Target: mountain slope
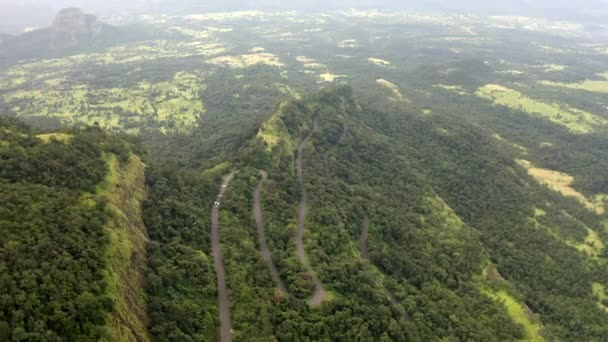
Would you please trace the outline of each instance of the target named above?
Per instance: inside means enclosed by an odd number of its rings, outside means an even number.
[[[1,36],[0,41],[0,64],[9,63],[38,58],[53,58],[78,54],[89,51],[96,51],[113,46],[140,40],[151,39],[162,34],[152,27],[137,25],[130,25],[119,27],[106,24],[94,15],[85,13],[77,8],[67,8],[60,11],[56,16],[51,26],[34,30],[17,36]]]
[[[559,340],[596,339],[606,335],[606,313],[601,300],[608,275],[605,265],[601,217],[578,202],[541,185],[517,163],[518,149],[505,149],[502,141],[446,116],[424,116],[403,111],[384,113],[361,107],[348,87],[327,90],[303,100],[283,103],[261,126],[257,135],[227,162],[191,179],[189,187],[211,195],[199,197],[201,206],[211,208],[222,176],[238,170],[221,202],[219,233],[225,268],[234,341],[272,336],[277,340],[307,337],[312,339],[429,340],[452,338],[463,340]],[[259,243],[252,194],[259,185],[260,171],[269,175],[260,192],[268,250]],[[206,298],[192,299],[206,316],[218,317],[214,291]],[[209,236],[209,217],[204,209],[196,214],[200,235]],[[184,205],[162,201],[148,205],[177,209]],[[211,253],[207,237],[198,246],[206,256]],[[193,337],[201,330],[181,328],[180,333]],[[302,236],[297,218],[302,212],[305,207]],[[159,323],[171,327],[172,318],[165,316]],[[269,252],[279,277],[267,262]],[[165,238],[159,242],[162,247],[174,242]],[[277,278],[284,282],[284,291],[277,287]],[[321,285],[324,296],[313,296]],[[175,234],[185,229],[173,224]],[[296,253],[300,238],[304,249]],[[301,202],[304,189],[306,201]]]
[[[495,139],[445,117],[426,117],[406,113],[382,113],[360,107],[349,88],[338,88],[298,101],[282,103],[261,127],[257,135],[229,161],[199,175],[168,172],[154,177],[148,207],[156,227],[171,227],[171,233],[152,236],[168,260],[157,264],[156,269],[171,267],[175,284],[192,284],[193,279],[176,263],[170,245],[194,245],[185,237],[194,233],[201,236],[196,245],[206,265],[206,290],[214,283],[207,255],[211,255],[209,214],[223,175],[239,170],[221,200],[219,233],[226,275],[233,339],[296,339],[305,336],[315,340],[345,338],[353,339],[428,340],[447,338],[479,340],[541,340],[554,338],[570,340],[576,336],[599,337],[606,333],[600,322],[606,318],[592,291],[605,282],[606,272],[597,258],[589,261],[575,243],[588,232],[540,212],[558,213],[565,210],[589,227],[598,227],[598,219],[576,202],[562,197],[541,186],[518,167],[510,150],[502,149]],[[169,298],[156,297],[155,308],[186,300],[205,318],[206,338],[216,338],[218,323],[215,291],[205,291],[206,297],[195,298],[186,291]],[[204,331],[184,324],[166,313],[155,322],[167,335],[198,336]],[[268,250],[260,243],[252,195],[259,186]],[[297,253],[298,221],[304,184],[307,194],[302,239],[305,261]],[[308,301],[318,288],[313,272],[325,290],[317,302]],[[179,212],[187,220],[158,216],[158,211]],[[584,319],[586,331],[574,330],[568,321]],[[302,183],[298,179],[298,146],[302,143]],[[167,200],[167,184],[173,184],[181,195]],[[550,287],[561,289],[541,302]],[[266,172],[269,180],[259,184],[260,172]],[[279,276],[268,263],[268,252]],[[558,261],[569,264],[568,268],[559,267]]]
[[[145,193],[143,162],[133,154],[131,144],[107,135],[96,128],[58,133],[38,134],[19,123],[4,119],[0,123],[0,191],[3,205],[0,209],[0,232],[2,236],[0,250],[1,285],[0,334],[10,340],[61,338],[73,340],[147,340],[147,312],[145,299],[139,295],[146,266],[145,250],[146,234],[142,221],[140,208]]]
[[[505,140],[443,114],[423,115],[408,102],[385,112],[362,106],[350,87],[338,87],[298,100],[281,103],[260,126],[240,147],[221,151],[227,160],[207,170],[155,163],[147,173],[132,144],[92,128],[40,135],[13,121],[3,119],[0,134],[0,193],[5,204],[0,210],[2,273],[0,280],[4,292],[0,322],[0,337],[37,339],[47,332],[70,339],[148,340],[333,340],[337,339],[425,341],[446,339],[486,341],[503,340],[600,340],[606,335],[608,270],[606,264],[604,214],[543,184],[532,163],[522,161],[522,149],[505,147]],[[231,174],[230,184],[221,182]]]
[[[148,240],[147,231],[142,219],[142,204],[146,194],[145,185],[144,164],[138,156],[131,154],[126,161],[119,161],[115,155],[110,155],[107,159],[109,171],[101,188],[101,193],[107,202],[109,216],[105,226],[110,238],[110,248],[107,254],[110,266],[109,279],[110,292],[113,296],[116,307],[112,315],[111,322],[114,340],[143,341],[149,340],[147,329],[148,322],[146,301],[141,292],[144,285],[145,274],[147,269],[147,246]]]
[[[506,148],[504,142],[485,134],[478,128],[473,129],[441,116],[428,119],[416,119],[401,113],[389,114],[375,113],[366,119],[369,124],[380,129],[399,141],[405,155],[414,157],[421,162],[420,170],[428,175],[426,179],[463,220],[480,234],[480,238],[500,272],[521,294],[532,311],[538,314],[545,325],[544,334],[550,338],[573,340],[584,338],[600,338],[606,334],[603,323],[606,318],[592,290],[595,282],[604,284],[606,280],[605,259],[594,257],[588,260],[588,253],[581,247],[589,234],[585,226],[605,239],[604,218],[575,200],[564,196],[531,178],[528,173],[516,163],[515,159],[525,153],[516,148]],[[573,326],[574,322],[582,322],[583,330]],[[565,219],[567,215],[577,219]]]

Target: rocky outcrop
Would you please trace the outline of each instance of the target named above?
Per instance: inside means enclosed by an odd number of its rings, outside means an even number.
[[[62,10],[61,10],[54,20],[52,27],[55,31],[78,34],[91,34],[100,32],[103,25],[96,15],[86,14],[81,10],[77,8],[67,8]]]
[[[56,17],[51,27],[52,37],[51,46],[56,48],[74,46],[89,40],[102,31],[103,27],[103,24],[96,15],[86,14],[81,10],[77,8],[67,8],[60,11]]]

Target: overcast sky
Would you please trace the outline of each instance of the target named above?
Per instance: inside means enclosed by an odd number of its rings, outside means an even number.
[[[301,10],[328,10],[353,7],[364,8],[385,8],[448,12],[459,12],[483,15],[525,15],[577,20],[608,24],[608,0],[505,0],[501,1],[483,0],[0,0],[0,32],[17,32],[28,26],[47,26],[58,10],[65,7],[80,7],[87,11],[104,15],[117,11],[134,10],[149,10],[153,8],[157,11],[170,13],[194,8],[198,11],[224,11],[257,9],[270,10],[296,9]]]

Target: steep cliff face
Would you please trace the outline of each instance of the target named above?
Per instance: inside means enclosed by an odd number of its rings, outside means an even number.
[[[107,210],[109,218],[105,226],[106,232],[110,238],[110,245],[107,251],[108,264],[107,277],[109,285],[109,291],[114,303],[114,311],[111,315],[110,323],[113,341],[150,341],[146,328],[148,323],[146,302],[142,292],[147,264],[146,249],[148,238],[147,232],[142,219],[142,203],[145,197],[145,166],[139,157],[131,155],[127,162],[119,162],[117,156],[111,155],[107,159],[109,171],[100,193],[107,202]]]
[[[60,55],[74,53],[83,49],[88,49],[95,45],[100,38],[105,32],[107,36],[116,37],[121,37],[112,33],[106,33],[112,27],[104,24],[97,16],[85,13],[81,10],[77,8],[67,8],[60,11],[50,27],[28,31],[18,36],[10,36],[0,34],[0,62],[45,57],[54,57]],[[107,41],[113,42],[113,38]]]
[[[62,32],[80,34],[87,34],[99,32],[102,27],[101,21],[94,15],[86,14],[81,10],[77,8],[67,8],[62,10],[61,10],[54,20],[52,27],[56,32]]]
[[[56,17],[51,28],[52,36],[51,45],[56,48],[74,46],[91,39],[103,29],[103,25],[97,16],[83,13],[83,11],[77,8],[67,8],[60,11]]]
[[[135,42],[162,38],[167,35],[159,29],[145,25],[135,25],[115,26],[104,23],[101,19],[94,15],[85,13],[77,8],[67,8],[60,11],[50,26],[43,28],[29,30],[19,35],[12,36],[0,33],[0,64],[11,63],[24,60],[44,58],[59,58],[82,53],[99,52],[111,47]]]
[[[8,120],[0,117],[0,218],[0,341],[44,340],[91,341],[148,341],[146,300],[142,294],[147,261],[146,252],[148,237],[142,218],[142,205],[145,195],[144,177],[145,167],[130,143],[95,128],[69,130],[42,134],[14,120]]]

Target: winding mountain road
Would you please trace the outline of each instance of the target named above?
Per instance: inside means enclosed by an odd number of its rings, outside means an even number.
[[[319,117],[317,112],[313,121],[313,128],[301,142],[298,147],[296,161],[296,170],[298,180],[302,193],[297,221],[296,244],[296,253],[300,261],[313,281],[315,288],[313,295],[308,301],[309,306],[319,306],[325,299],[327,294],[322,283],[312,268],[306,254],[303,239],[305,228],[305,223],[307,208],[308,195],[305,186],[303,171],[303,153],[305,148],[313,134],[317,130]]]
[[[224,178],[220,191],[211,211],[212,231],[212,252],[217,279],[218,296],[220,327],[220,342],[231,342],[231,332],[232,328],[227,291],[225,271],[221,252],[219,214],[220,210],[221,202],[230,182],[234,176],[234,172]]]
[[[262,186],[267,180],[268,176],[266,172],[262,171],[261,173],[262,179],[254,191],[253,196],[254,201],[253,208],[257,228],[258,240],[262,255],[278,288],[282,295],[287,296],[288,292],[283,282],[273,261],[271,253],[267,242],[266,229],[261,203],[261,198]]]

